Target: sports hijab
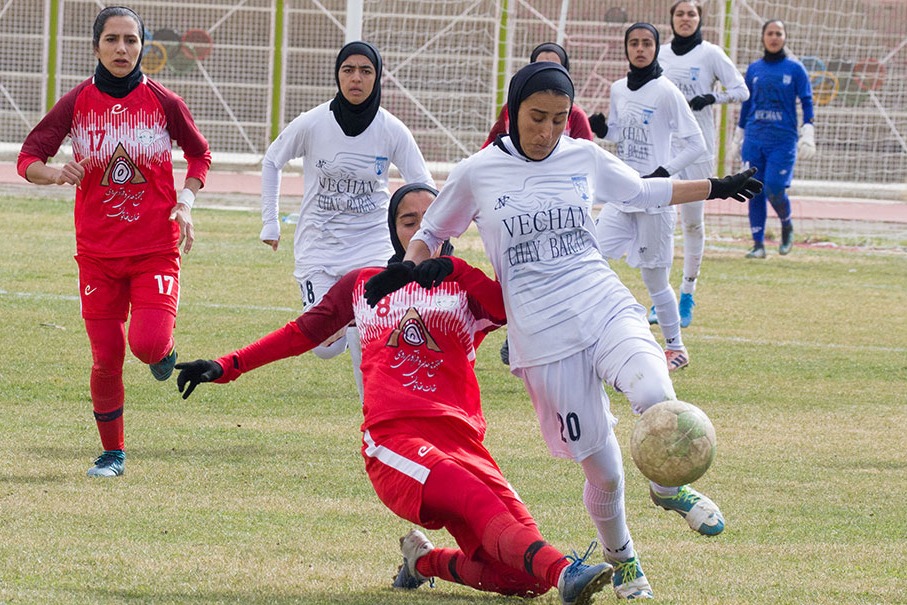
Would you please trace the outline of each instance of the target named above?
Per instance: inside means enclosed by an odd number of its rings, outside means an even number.
[[[645,67],[641,68],[635,67],[631,62],[627,76],[628,80],[628,88],[632,91],[637,90],[650,81],[660,77],[662,73],[662,69],[658,62],[658,57],[660,44],[660,40],[658,30],[651,23],[639,22],[632,25],[626,30],[624,40],[625,54],[629,62],[629,54],[627,50],[627,46],[631,32],[638,29],[645,29],[651,32],[654,37],[655,53],[652,63]]]
[[[94,77],[94,85],[104,93],[115,98],[122,98],[126,96],[142,82],[144,75],[141,69],[141,62],[142,56],[141,53],[132,71],[124,77],[116,77],[98,60]],[[127,17],[136,22],[141,43],[144,48],[144,24],[139,15],[129,8],[120,6],[113,6],[102,9],[98,14],[94,22],[92,35],[94,48],[97,49],[106,23],[111,17]]]
[[[516,149],[523,157],[528,158],[520,145],[518,123],[519,107],[524,100],[536,92],[549,90],[564,94],[569,97],[572,108],[575,93],[573,83],[567,70],[562,66],[552,62],[543,61],[526,65],[516,73],[510,81],[507,104],[508,112],[510,117],[509,134],[512,143]]]
[[[550,52],[558,55],[562,66],[569,72],[569,58],[565,49],[558,44],[549,42],[540,44],[531,52],[530,58],[530,62],[535,63],[538,59],[539,55],[544,52]]]
[[[381,80],[383,64],[380,54],[374,46],[364,41],[355,41],[346,44],[340,51],[335,62],[335,78],[338,88],[338,92],[330,104],[330,109],[345,135],[352,137],[358,136],[370,125],[380,109],[381,87]],[[372,92],[364,102],[358,105],[354,105],[347,100],[340,91],[339,70],[344,61],[351,55],[362,55],[368,58],[375,70],[375,82]]]
[[[406,252],[397,234],[396,221],[399,206],[405,196],[409,193],[422,190],[429,191],[435,196],[439,194],[435,188],[423,183],[411,183],[402,186],[395,191],[390,200],[388,210],[388,224],[391,242],[395,252],[388,262],[402,262]],[[449,256],[453,254],[454,249],[449,240],[445,240],[441,248],[441,255]]]
[[[700,21],[696,29],[692,35],[684,37],[679,35],[674,28],[674,13],[678,5],[689,0],[683,0],[680,2],[676,2],[670,9],[672,29],[674,36],[670,43],[672,51],[678,56],[684,55],[691,51],[703,41],[701,30],[702,22],[702,9],[699,1],[689,2],[697,11],[700,17]]]

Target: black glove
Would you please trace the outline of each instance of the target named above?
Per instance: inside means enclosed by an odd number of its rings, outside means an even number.
[[[505,335],[505,339],[500,349],[500,357],[503,364],[509,365],[509,342]]]
[[[415,281],[424,288],[429,289],[439,285],[448,276],[453,272],[454,268],[453,262],[448,258],[441,257],[427,259],[415,267],[414,271]]]
[[[744,202],[752,198],[757,194],[761,192],[763,188],[763,183],[751,177],[758,171],[754,166],[745,171],[727,176],[723,178],[708,178],[711,185],[710,192],[706,199],[719,199],[732,198],[740,202]]]
[[[670,173],[663,167],[659,166],[656,170],[649,174],[641,177],[644,178],[666,178],[670,177]]]
[[[609,130],[606,117],[601,113],[596,113],[589,116],[588,119],[591,130],[600,138],[605,138]]]
[[[389,263],[386,269],[370,278],[365,284],[365,297],[370,307],[375,307],[379,301],[387,295],[399,289],[415,280],[414,268],[415,264],[411,261]]]
[[[210,382],[219,378],[223,375],[223,371],[220,365],[212,360],[205,360],[200,359],[190,362],[175,364],[175,369],[179,370],[180,372],[177,378],[177,384],[179,392],[183,394],[182,398],[187,399],[194,390],[197,385],[204,382]]]
[[[714,104],[716,101],[716,97],[711,94],[705,94],[696,96],[689,100],[689,105],[692,110],[697,111],[702,109],[707,106]]]

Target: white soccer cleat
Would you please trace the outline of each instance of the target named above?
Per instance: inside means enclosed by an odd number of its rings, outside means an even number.
[[[416,570],[416,561],[435,548],[424,533],[414,528],[405,536],[400,539],[400,546],[403,557],[403,562],[392,585],[395,588],[410,590],[416,589],[430,579],[425,577]]]
[[[669,349],[665,350],[666,361],[669,371],[674,371],[686,367],[689,363],[690,359],[689,354],[685,348],[681,350],[673,350]]]
[[[614,570],[612,580],[612,587],[618,598],[624,600],[631,600],[654,599],[654,594],[650,585],[642,570],[638,558],[634,557],[625,561],[611,561]]]
[[[721,511],[713,501],[687,485],[681,486],[675,496],[659,496],[650,488],[650,497],[655,504],[666,510],[677,512],[685,519],[691,529],[703,535],[712,536],[721,533],[726,525]]]

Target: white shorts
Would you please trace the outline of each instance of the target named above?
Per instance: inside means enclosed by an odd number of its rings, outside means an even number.
[[[304,312],[310,309],[321,301],[328,290],[338,282],[341,276],[330,274],[323,271],[311,270],[306,273],[302,276],[297,278],[300,290]]]
[[[622,212],[613,204],[605,204],[599,214],[597,226],[597,235],[603,255],[611,259],[616,259],[626,255],[628,265],[635,268],[661,268],[672,267],[674,252],[674,233],[677,217],[674,207],[654,214],[643,212]]]
[[[303,306],[303,313],[307,312],[320,302],[328,290],[339,281],[340,277],[321,271],[310,271],[298,279]],[[346,327],[344,327],[314,350],[315,355],[321,358],[331,358],[346,350],[348,345]]]
[[[563,359],[547,364],[514,369],[513,373],[523,380],[535,408],[542,435],[552,456],[581,461],[603,447],[618,419],[610,412],[610,402],[603,385],[603,381],[614,387],[632,388],[634,376],[621,376],[621,371],[631,358],[641,353],[647,356],[648,364],[659,364],[664,371],[657,374],[667,384],[658,386],[667,392],[673,393],[663,351],[652,335],[651,329],[644,318],[645,309],[635,303],[618,312],[606,325],[604,332],[594,345]]]

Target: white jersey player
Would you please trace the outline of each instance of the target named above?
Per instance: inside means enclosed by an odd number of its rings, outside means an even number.
[[[676,2],[671,8],[671,22],[674,35],[671,42],[661,46],[659,60],[666,76],[681,90],[693,110],[702,132],[707,150],[699,160],[683,169],[678,176],[683,179],[701,179],[715,174],[717,134],[714,105],[743,102],[749,98],[749,91],[740,72],[720,47],[703,40],[701,31],[702,5],[698,0]],[[683,205],[679,211],[681,219],[684,247],[684,261],[679,308],[682,328],[692,323],[695,290],[704,252],[704,202]],[[716,90],[716,84],[720,84],[723,90]]]
[[[280,233],[278,206],[282,168],[291,160],[303,157],[304,191],[294,237],[295,277],[300,286],[304,310],[312,308],[341,277],[352,269],[365,266],[384,266],[394,251],[388,236],[387,213],[390,198],[389,181],[390,164],[395,165],[406,182],[434,184],[423,157],[409,129],[397,118],[380,106],[380,84],[382,61],[377,49],[365,42],[351,42],[343,47],[337,57],[335,73],[339,90],[335,98],[302,114],[292,121],[269,147],[262,163],[262,241],[277,249]],[[322,358],[330,358],[350,348],[354,372],[361,399],[362,379],[359,370],[361,355],[356,328],[349,327],[315,349],[313,353]]]
[[[617,156],[646,178],[674,176],[705,154],[705,144],[699,127],[682,93],[671,81],[662,76],[658,58],[658,30],[649,23],[636,23],[625,32],[625,48],[629,63],[628,76],[613,83],[610,92],[610,106],[606,138],[617,143]],[[669,281],[674,252],[674,231],[677,213],[674,208],[640,209],[609,204],[603,207],[598,218],[598,237],[604,254],[611,259],[626,255],[628,264],[639,269],[654,306],[666,345],[665,356],[670,371],[681,368],[689,364],[689,355],[682,341],[677,299]]]
[[[749,171],[721,179],[677,181],[662,178],[644,179],[620,160],[590,141],[562,137],[575,91],[568,72],[553,62],[530,63],[515,74],[510,84],[507,107],[511,118],[509,134],[455,166],[438,197],[425,214],[421,230],[412,238],[403,262],[391,264],[366,284],[365,295],[370,304],[386,304],[382,297],[412,280],[413,264],[427,259],[447,237],[459,236],[474,222],[502,289],[508,322],[511,371],[523,380],[533,402],[544,439],[552,455],[579,461],[586,477],[583,500],[614,570],[613,588],[620,598],[651,597],[651,588],[639,564],[625,519],[623,466],[620,450],[612,431],[614,421],[602,380],[626,394],[635,413],[675,396],[662,349],[653,338],[641,307],[614,273],[600,252],[591,215],[593,203],[609,203],[656,207],[714,197],[750,198],[762,188]],[[707,535],[721,532],[725,523],[716,504],[686,485],[670,494],[654,496],[659,505],[682,514],[693,529]]]

